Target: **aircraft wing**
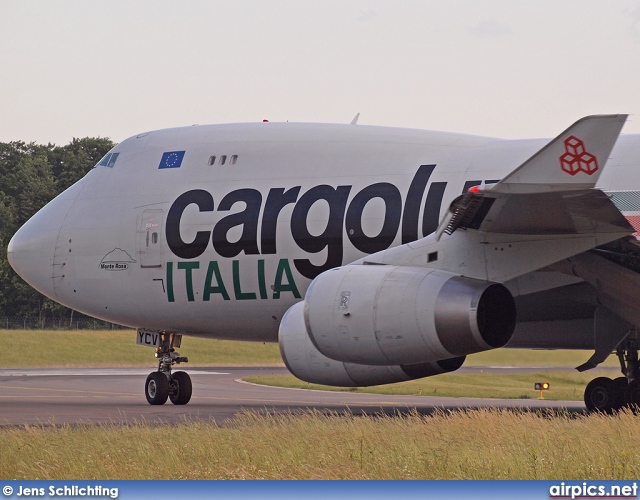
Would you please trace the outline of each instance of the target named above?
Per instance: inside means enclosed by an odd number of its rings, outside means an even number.
[[[626,115],[589,116],[580,120],[553,140],[546,146],[496,184],[473,189],[454,200],[438,232],[451,234],[458,229],[477,229],[484,232],[539,235],[544,234],[577,234],[626,231],[631,226],[603,192],[593,189],[601,173],[624,123]]]
[[[496,184],[476,187],[454,200],[436,232],[418,241],[390,249],[365,258],[362,262],[433,267],[480,279],[503,282],[628,235],[635,231],[606,194],[594,188],[626,119],[626,115],[603,115],[582,118]]]
[[[521,194],[503,193],[491,191],[466,194],[453,201],[448,215],[440,226],[438,234],[446,233],[450,235],[458,229],[475,229],[487,233],[495,233],[529,235],[576,235],[594,233],[617,233],[621,231],[628,235],[635,231],[606,194],[596,189],[585,189]]]

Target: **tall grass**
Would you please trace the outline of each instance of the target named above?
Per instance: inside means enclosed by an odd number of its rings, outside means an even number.
[[[297,415],[261,415],[246,412],[223,427],[208,423],[186,423],[170,427],[140,423],[123,427],[119,425],[0,428],[0,447],[3,451],[0,463],[0,477],[20,479],[295,479],[628,479],[640,477],[640,420],[630,412],[622,412],[616,416],[533,413],[503,410],[471,410],[448,413],[443,411],[426,416],[415,413],[405,416],[372,416],[362,417],[314,412]]]

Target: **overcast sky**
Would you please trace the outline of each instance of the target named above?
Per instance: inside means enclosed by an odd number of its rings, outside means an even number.
[[[602,113],[631,113],[624,132],[640,134],[640,0],[451,1],[405,0],[183,0],[179,1],[85,0],[0,0],[0,139],[66,144],[74,137],[99,136],[119,141],[146,130],[193,124],[257,121],[349,122],[360,111],[359,123],[452,131],[509,138],[554,136],[583,115]]]

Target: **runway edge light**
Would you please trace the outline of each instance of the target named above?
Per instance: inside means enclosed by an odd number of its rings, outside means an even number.
[[[540,392],[539,399],[543,399],[543,391],[548,390],[549,390],[550,386],[551,385],[547,382],[535,382],[534,385],[534,389]]]

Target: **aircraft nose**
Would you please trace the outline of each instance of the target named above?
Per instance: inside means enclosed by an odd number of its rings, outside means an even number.
[[[12,237],[7,248],[8,260],[14,270],[21,278],[38,291],[51,298],[55,298],[55,291],[53,285],[53,261],[56,242],[62,220],[55,221],[43,212],[48,212],[46,206],[23,225]]]
[[[44,207],[26,222],[12,237],[7,248],[7,252],[9,263],[18,275],[34,288],[50,298],[55,299],[54,277],[55,273],[54,259],[56,246],[59,233],[66,216],[78,193],[78,188],[71,187]]]

